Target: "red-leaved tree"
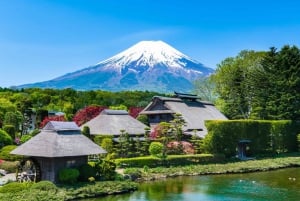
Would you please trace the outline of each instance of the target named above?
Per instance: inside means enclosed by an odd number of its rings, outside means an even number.
[[[55,116],[45,117],[41,123],[40,124],[40,128],[42,128],[50,121],[66,121],[65,117],[63,116],[65,115],[61,115],[59,116]]]
[[[107,107],[103,106],[88,106],[78,111],[77,112],[74,116],[73,119],[74,123],[75,121],[77,125],[80,126],[85,123],[89,121],[98,115],[99,115],[102,110],[107,109]]]
[[[137,117],[139,114],[143,109],[142,107],[130,107],[129,110],[129,116],[130,114],[133,118],[137,118]]]

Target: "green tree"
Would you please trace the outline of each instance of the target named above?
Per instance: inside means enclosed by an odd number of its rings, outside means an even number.
[[[4,117],[4,121],[3,124],[6,125],[12,125],[14,126],[16,131],[19,131],[20,129],[21,124],[23,119],[23,117],[21,113],[17,111],[18,112],[7,112]]]
[[[257,83],[255,83],[255,79],[256,73],[261,67],[261,62],[264,57],[265,52],[259,52],[243,50],[237,55],[239,56],[227,58],[219,64],[215,74],[211,76],[211,80],[215,85],[215,91],[217,92],[219,100],[216,101],[216,105],[221,104],[220,109],[225,115],[231,119],[246,119],[250,118],[252,110],[252,105],[253,99],[255,92]]]
[[[150,128],[145,128],[144,139],[141,143],[141,154],[144,155],[149,155],[149,154],[148,150],[151,142],[149,134],[150,134]]]
[[[174,119],[169,122],[170,123],[170,127],[171,131],[173,134],[174,141],[175,140],[179,142],[182,140],[183,134],[183,127],[186,123],[181,114],[177,113],[175,114],[174,115]]]
[[[215,91],[215,83],[208,77],[201,77],[199,78],[193,82],[194,88],[193,92],[199,96],[202,100],[209,101],[213,103],[215,102],[217,97]]]
[[[300,107],[299,103],[300,97],[300,50],[295,46],[285,46],[279,51],[277,51],[276,48],[271,48],[265,57],[262,62],[262,67],[261,72],[264,76],[264,84],[259,86],[257,83],[258,92],[258,96],[265,93],[264,100],[259,99],[256,104],[262,106],[262,110],[268,119],[287,119],[300,120]]]

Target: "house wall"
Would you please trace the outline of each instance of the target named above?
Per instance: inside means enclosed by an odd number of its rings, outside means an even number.
[[[40,157],[36,158],[36,159],[40,166],[41,170],[41,180],[48,180],[53,182],[56,183],[58,182],[58,174],[61,169],[66,168],[73,168],[78,167],[88,162],[88,157],[86,156],[77,156],[75,157],[66,157],[48,158]]]
[[[170,114],[150,114],[152,115],[148,115],[148,120],[150,125],[153,124],[157,124],[164,121],[164,122],[168,122],[172,120],[173,120],[173,116]]]

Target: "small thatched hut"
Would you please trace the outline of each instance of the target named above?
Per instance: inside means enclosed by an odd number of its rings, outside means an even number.
[[[120,136],[122,130],[126,131],[130,136],[139,136],[144,135],[145,131],[146,125],[135,119],[131,116],[129,115],[127,111],[123,110],[113,110],[105,109],[96,117],[82,125],[81,128],[88,126],[90,130],[90,134],[93,135],[110,135],[114,137],[116,137]]]
[[[34,164],[39,166],[40,172],[37,173],[41,180],[49,180],[55,182],[58,180],[58,173],[60,169],[70,167],[77,167],[84,164],[88,163],[88,155],[101,154],[107,153],[106,151],[93,142],[88,138],[81,134],[80,128],[77,126],[75,122],[67,122],[49,121],[39,134],[35,136],[25,143],[19,146],[10,153],[12,154],[21,155],[31,157],[38,164]]]

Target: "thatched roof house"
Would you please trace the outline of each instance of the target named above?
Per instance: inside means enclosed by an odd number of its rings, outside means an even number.
[[[148,116],[150,125],[153,128],[158,124],[163,121],[168,122],[173,119],[173,115],[177,113],[181,114],[186,123],[183,129],[185,134],[189,134],[191,135],[195,133],[195,130],[198,136],[203,137],[208,133],[205,126],[205,120],[213,120],[220,119],[222,120],[227,119],[213,104],[208,102],[202,101],[195,95],[189,94],[175,93],[175,97],[165,97],[157,96],[153,97],[151,103],[139,114],[144,114]]]
[[[82,134],[80,129],[75,122],[67,122],[49,121],[46,125],[41,131],[41,132],[23,144],[19,146],[10,153],[12,154],[21,155],[31,157],[35,159],[40,167],[41,171],[41,179],[44,180],[57,181],[57,174],[60,169],[67,167],[76,167],[86,163],[88,159],[88,155],[103,154],[107,152],[88,138]]]
[[[121,134],[121,130],[125,130],[130,136],[137,136],[144,135],[145,131],[146,125],[135,119],[131,116],[129,115],[127,111],[123,110],[113,110],[105,109],[96,117],[82,125],[81,126],[82,130],[84,126],[88,126],[90,130],[90,134],[93,135],[111,135],[115,137],[117,137]]]

